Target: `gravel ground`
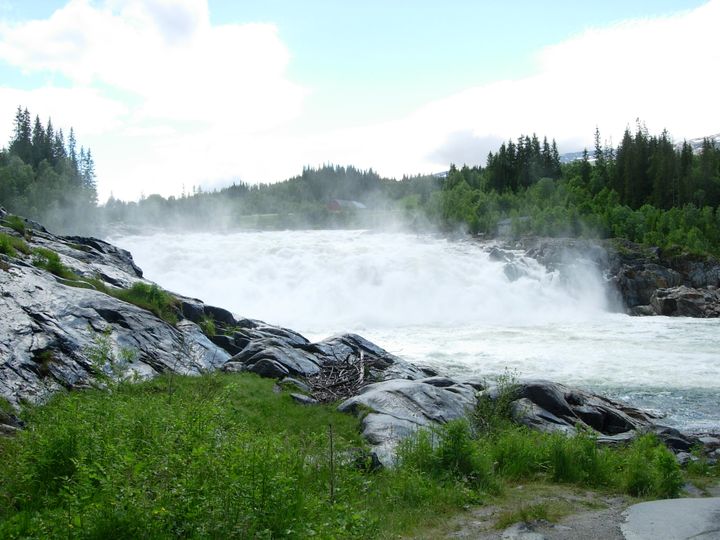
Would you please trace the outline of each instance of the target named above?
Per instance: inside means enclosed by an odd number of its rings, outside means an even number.
[[[627,497],[611,495],[564,486],[520,486],[511,487],[502,499],[487,505],[469,509],[432,529],[411,537],[418,539],[462,539],[485,540],[495,539],[506,540],[626,540],[619,526],[625,521],[622,513],[631,505],[639,501]],[[516,523],[502,529],[497,528],[497,522],[509,513],[538,505],[546,506],[548,514],[555,514],[553,522],[541,519],[534,521]],[[689,486],[685,496],[720,496],[720,484],[708,488],[702,492]]]

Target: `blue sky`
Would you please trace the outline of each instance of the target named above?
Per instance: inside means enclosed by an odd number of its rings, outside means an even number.
[[[700,136],[720,131],[717,108],[702,109],[687,96],[717,82],[718,56],[714,29],[720,26],[720,0],[700,1],[495,2],[398,0],[336,1],[282,1],[124,0],[55,2],[0,0],[0,113],[8,122],[0,131],[7,141],[13,112],[19,103],[60,125],[73,124],[82,142],[92,147],[96,159],[101,197],[110,194],[129,199],[152,193],[175,194],[194,185],[219,186],[240,178],[248,182],[280,180],[298,172],[302,166],[330,162],[372,167],[389,176],[443,170],[451,162],[481,163],[502,138],[533,132],[557,138],[562,150],[571,151],[589,144],[596,124],[610,141],[639,116],[653,129],[667,128],[678,138]]]

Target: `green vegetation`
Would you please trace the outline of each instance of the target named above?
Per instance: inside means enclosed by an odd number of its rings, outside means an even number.
[[[70,538],[198,537],[387,538],[429,527],[466,506],[502,501],[503,491],[518,481],[541,485],[559,483],[647,497],[677,496],[684,480],[671,453],[649,435],[622,449],[598,448],[590,435],[567,438],[510,426],[497,431],[477,431],[470,422],[457,421],[432,431],[422,431],[402,444],[396,469],[373,470],[361,448],[358,420],[329,406],[307,407],[295,404],[288,394],[272,392],[274,382],[250,374],[211,374],[196,377],[164,376],[141,383],[114,382],[111,393],[98,389],[58,395],[46,406],[26,409],[21,415],[29,427],[13,438],[0,438],[0,538],[43,538],[61,531]],[[555,519],[563,510],[537,501],[499,516],[503,525],[525,518]],[[107,370],[108,345],[102,334],[96,343],[94,364]]]
[[[431,195],[440,189],[441,179],[431,176],[406,177],[398,181],[382,177],[372,170],[362,171],[351,166],[345,167],[328,165],[318,168],[305,168],[300,175],[278,183],[252,185],[241,182],[211,193],[196,189],[190,194],[183,193],[181,197],[152,195],[135,202],[124,202],[111,198],[100,210],[100,214],[107,223],[146,224],[182,227],[190,225],[203,229],[223,227],[238,227],[256,229],[374,227],[421,214],[422,208],[429,200]],[[358,209],[351,206],[333,209],[328,206],[332,200],[355,201],[365,204],[366,208]]]
[[[30,249],[26,242],[22,238],[18,238],[14,236],[3,233],[0,233],[0,253],[4,254],[10,257],[16,257],[18,251],[24,254],[30,254]]]
[[[38,267],[42,268],[59,277],[69,280],[75,280],[79,279],[77,275],[67,268],[61,261],[57,253],[47,248],[35,248],[32,250],[33,256],[33,264]]]
[[[149,284],[142,282],[136,282],[128,289],[112,289],[109,291],[112,296],[147,310],[171,324],[176,324],[178,319],[178,300],[173,296],[159,287],[155,284]]]
[[[19,233],[21,236],[25,237],[29,232],[26,227],[25,222],[21,217],[14,215],[8,215],[3,218],[2,224],[7,226]]]
[[[537,137],[520,137],[516,143],[510,141],[488,157],[487,167],[452,167],[435,204],[427,207],[446,227],[465,226],[472,232],[494,235],[498,232],[498,222],[503,219],[511,219],[510,232],[514,235],[532,234],[549,236],[618,237],[641,243],[690,252],[720,254],[720,148],[706,139],[696,154],[687,142],[676,149],[667,133],[651,137],[640,124],[634,135],[627,131],[620,145],[614,149],[600,146],[600,135],[596,132],[596,146],[593,162],[586,152],[581,160],[561,165],[551,146],[539,143]]]
[[[531,505],[521,506],[517,509],[506,511],[500,514],[495,525],[496,529],[504,529],[515,523],[522,522],[529,522],[542,520],[552,522],[557,521],[559,514],[550,512],[547,503],[537,503]]]
[[[41,221],[48,227],[63,230],[78,229],[82,222],[92,221],[96,208],[97,198],[93,157],[91,151],[82,147],[78,150],[74,132],[71,128],[66,142],[62,129],[56,130],[50,118],[44,126],[37,115],[33,124],[28,110],[18,107],[14,120],[14,132],[8,149],[0,151],[0,204],[12,212]],[[84,220],[78,220],[79,215],[83,216]]]
[[[435,508],[458,508],[467,495],[411,473],[371,473],[361,467],[357,421],[322,405],[309,410],[294,403],[288,395],[272,393],[273,382],[248,375],[211,375],[193,378],[179,377],[172,383],[173,401],[165,399],[169,383],[166,377],[135,385],[121,384],[111,394],[97,390],[59,396],[44,408],[26,411],[24,418],[32,426],[13,439],[0,439],[0,538],[41,538],[61,530],[70,537],[93,538],[173,537],[184,536],[225,538],[272,537],[366,538],[378,536],[380,523],[412,523],[418,515]],[[331,472],[328,427],[333,426],[334,467]],[[335,485],[331,503],[330,484]]]
[[[203,316],[198,325],[204,334],[210,337],[212,337],[216,335],[217,330],[215,322],[212,316]]]

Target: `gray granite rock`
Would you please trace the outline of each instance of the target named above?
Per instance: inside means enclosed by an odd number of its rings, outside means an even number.
[[[373,445],[373,450],[384,465],[392,465],[395,455],[395,449],[399,441],[415,433],[420,429],[442,424],[449,421],[466,417],[475,405],[476,390],[468,384],[456,383],[449,384],[447,379],[441,381],[436,378],[414,380],[402,379],[392,379],[368,385],[358,395],[343,402],[338,409],[362,417],[363,436]]]

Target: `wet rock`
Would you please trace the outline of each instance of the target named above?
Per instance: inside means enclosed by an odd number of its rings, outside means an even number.
[[[717,291],[720,284],[720,261],[713,258],[684,253],[665,252],[657,248],[651,248],[620,239],[592,241],[566,238],[556,239],[535,238],[525,239],[526,255],[533,258],[551,270],[560,270],[561,274],[578,261],[585,261],[597,268],[613,287],[629,314],[643,316],[660,314],[696,317],[720,317],[720,302]],[[509,270],[509,279],[514,278],[514,270]]]
[[[683,451],[689,451],[698,443],[698,439],[693,436],[685,434],[674,428],[660,425],[653,424],[647,429],[656,435],[667,447],[676,452]]]
[[[658,315],[695,317],[702,318],[713,318],[720,317],[720,291],[711,289],[697,289],[684,286],[669,288],[660,288],[654,291],[651,298],[652,307]]]
[[[651,305],[639,305],[634,307],[633,307],[628,310],[628,314],[636,316],[653,316],[658,314],[655,308]]]
[[[511,252],[503,250],[496,246],[494,246],[489,249],[488,255],[490,260],[498,262],[506,262],[504,263],[512,262],[515,258]]]
[[[284,388],[293,387],[298,390],[304,393],[308,394],[312,392],[312,388],[304,382],[298,379],[291,377],[286,377],[279,381],[280,386]]]
[[[678,452],[675,456],[676,460],[681,467],[684,467],[688,465],[691,461],[693,456],[688,452]]]

